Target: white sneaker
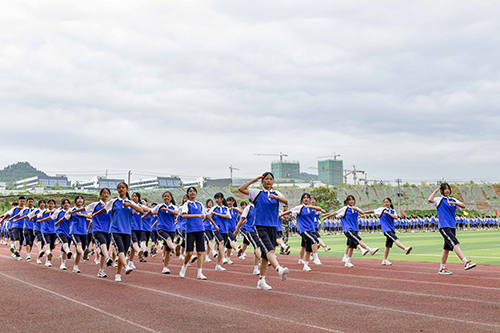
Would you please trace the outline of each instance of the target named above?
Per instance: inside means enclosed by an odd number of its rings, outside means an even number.
[[[96,257],[94,260],[95,264],[99,265],[100,263],[100,259]]]
[[[290,251],[290,246],[286,244],[285,245],[284,247],[282,246],[283,253],[284,252],[286,253]]]
[[[31,256],[32,255],[28,254],[26,256],[26,261],[30,262],[31,260]]]
[[[278,270],[279,276],[283,282],[284,281],[287,279],[288,272],[289,274],[289,269],[285,267],[280,267],[279,272]]]
[[[52,267],[52,265],[50,261],[47,261],[45,264],[46,267]]]
[[[267,284],[265,280],[266,279],[259,279],[259,280],[257,284],[257,289],[264,290],[272,290],[272,287]]]
[[[349,261],[346,261],[345,263],[345,267],[352,268],[355,266]]]
[[[102,278],[106,278],[107,276],[107,274],[103,271],[105,270],[99,270],[97,276],[97,277]]]
[[[228,258],[226,257],[222,260],[222,264],[227,264],[228,262]]]
[[[379,248],[371,248],[369,251],[372,256],[376,253],[378,252]]]
[[[131,269],[135,270],[136,268],[135,264],[133,262],[129,261],[128,265]]]
[[[307,265],[304,265],[303,270],[303,271],[310,272],[313,270]]]
[[[197,255],[193,254],[190,259],[190,262],[193,263],[198,259]]]
[[[206,256],[204,261],[207,262],[212,262],[212,261],[209,256]]]
[[[362,256],[365,256],[369,251],[365,249],[361,248],[361,252]]]
[[[191,265],[188,261],[187,266],[187,267],[191,267]]]
[[[112,266],[113,267],[117,267],[118,265],[116,261],[113,261]]]
[[[197,279],[202,280],[207,280],[207,277],[205,276],[200,272],[198,272],[197,277]]]
[[[231,265],[235,263],[229,258],[227,258],[227,263]]]
[[[64,263],[61,263],[60,268],[60,270],[66,270],[67,269]]]
[[[78,266],[75,265],[73,268],[72,272],[75,273],[80,273],[80,271],[78,267]]]
[[[383,259],[381,264],[384,265],[391,265],[393,264],[389,261],[385,259]]]
[[[304,259],[299,259],[298,264],[304,264],[306,263],[302,260]]]
[[[125,274],[128,275],[134,270],[133,268],[128,265],[126,266],[125,267]]]
[[[38,257],[36,260],[36,264],[42,264],[42,262]]]
[[[328,246],[325,246],[324,251],[326,252],[328,252],[332,249]]]
[[[254,268],[253,273],[253,275],[260,275],[260,271],[258,267],[256,268]]]
[[[212,256],[215,258],[217,258],[218,254],[218,252],[216,251],[212,251]]]
[[[246,260],[246,256],[243,255],[239,257],[239,260]]]
[[[216,265],[215,270],[216,271],[225,271],[227,270],[223,267],[219,265]]]
[[[406,255],[410,254],[411,250],[412,252],[412,247],[410,246],[405,248],[405,253]]]
[[[51,251],[47,251],[49,252],[45,255],[47,255],[47,258],[50,262],[53,256],[53,253]]]
[[[344,258],[343,256],[342,261],[344,264],[347,260],[347,258],[345,257]]]
[[[121,275],[120,274],[116,274],[115,277],[115,282],[121,282],[122,280],[121,279]]]
[[[319,258],[317,258],[313,260],[313,263],[317,265],[322,265],[322,264]]]
[[[179,260],[182,260],[182,262],[185,258],[184,254],[182,254],[179,256]]]
[[[187,265],[183,265],[181,268],[179,275],[182,279],[183,277],[184,279],[185,275],[187,269]]]
[[[171,273],[168,267],[164,267],[161,272],[161,274],[169,274]]]

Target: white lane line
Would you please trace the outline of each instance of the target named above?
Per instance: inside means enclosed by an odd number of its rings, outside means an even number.
[[[159,333],[159,331],[156,331],[147,327],[131,321],[108,312],[104,310],[100,309],[79,301],[73,299],[66,296],[50,290],[16,278],[3,273],[0,273],[3,276],[11,279],[17,282],[25,284],[32,287],[46,292],[57,296],[66,300],[91,309],[97,312],[105,314],[111,317],[122,321],[128,324],[133,325],[137,327],[150,332]]]

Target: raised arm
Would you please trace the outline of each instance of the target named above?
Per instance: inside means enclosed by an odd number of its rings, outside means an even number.
[[[398,218],[397,215],[391,213],[387,210],[384,210],[384,214],[388,214],[390,216],[394,219],[397,219]]]
[[[278,218],[280,218],[280,219],[292,213],[289,209],[288,211],[283,212],[280,214],[279,214]]]
[[[305,208],[307,208],[314,209],[314,210],[322,212],[323,214],[327,212],[322,208],[318,206],[306,205]]]
[[[430,203],[434,203],[434,198],[437,193],[440,189],[441,188],[438,188],[429,196],[428,201]]]
[[[246,195],[250,194],[249,193],[248,187],[252,184],[264,178],[262,177],[264,176],[258,176],[260,177],[256,177],[256,178],[245,183],[241,186],[238,189],[238,191]]]

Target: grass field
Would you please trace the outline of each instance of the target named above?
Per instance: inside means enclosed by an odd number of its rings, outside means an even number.
[[[481,230],[477,231],[461,231],[456,234],[464,254],[477,264],[500,265],[500,230]],[[403,251],[394,245],[389,256],[389,260],[394,261],[399,260],[429,262],[439,263],[443,245],[443,239],[439,232],[431,232],[427,233],[398,233],[397,236],[404,245],[413,247],[411,254],[406,256]],[[319,252],[320,257],[337,257],[342,258],[347,238],[343,235],[322,235],[322,238],[325,242],[332,250],[326,254],[322,248]],[[359,234],[368,246],[380,248],[379,252],[373,256],[368,255],[363,258],[367,259],[382,260],[385,243],[385,236],[380,233],[375,234]],[[301,236],[295,236],[289,238],[289,244],[292,249],[292,254],[299,254]],[[461,262],[455,254],[450,254],[448,262],[453,263],[459,263]],[[353,259],[360,258],[362,254],[357,250],[355,250]]]

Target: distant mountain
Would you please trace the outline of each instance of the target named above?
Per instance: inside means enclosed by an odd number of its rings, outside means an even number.
[[[4,182],[8,183],[14,181],[16,181],[36,176],[43,176],[48,177],[44,172],[38,170],[33,167],[27,162],[19,162],[14,164],[13,164],[6,167],[2,170],[0,170],[0,182]]]
[[[318,179],[318,175],[311,174],[303,172],[301,172],[300,175],[300,179],[304,181],[305,182],[310,182],[312,180],[317,181]]]

